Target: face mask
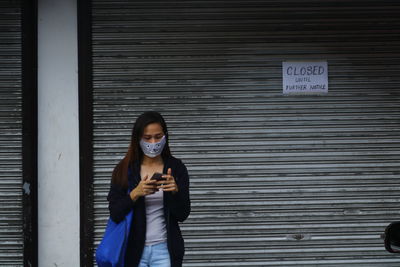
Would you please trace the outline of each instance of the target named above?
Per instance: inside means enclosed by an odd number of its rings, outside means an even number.
[[[140,142],[140,146],[144,154],[149,157],[153,158],[161,154],[166,143],[166,139],[164,135],[159,142],[153,143],[146,142],[142,140]]]

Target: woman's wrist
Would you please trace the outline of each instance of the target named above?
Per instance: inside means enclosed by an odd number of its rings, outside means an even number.
[[[139,197],[138,196],[135,189],[133,189],[130,193],[130,198],[133,199],[131,200],[135,202]]]

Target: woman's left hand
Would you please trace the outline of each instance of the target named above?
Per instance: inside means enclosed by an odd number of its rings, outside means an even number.
[[[178,192],[178,187],[174,178],[171,174],[172,174],[171,168],[168,168],[167,173],[168,174],[161,176],[167,180],[162,181],[158,181],[157,184],[158,184],[157,189],[161,189],[163,191],[175,193]]]

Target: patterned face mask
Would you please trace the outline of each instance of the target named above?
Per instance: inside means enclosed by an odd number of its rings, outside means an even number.
[[[153,158],[161,154],[166,143],[166,140],[165,135],[164,135],[159,142],[153,143],[146,142],[142,140],[140,142],[140,146],[144,154],[149,157]]]

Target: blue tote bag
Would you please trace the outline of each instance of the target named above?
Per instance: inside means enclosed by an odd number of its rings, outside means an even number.
[[[98,267],[124,267],[124,262],[125,254],[127,246],[128,238],[132,222],[133,214],[133,208],[125,217],[120,223],[116,223],[110,218],[109,218],[103,238],[98,247],[96,251],[96,260]],[[129,194],[133,187],[129,178],[129,188],[127,192]],[[132,174],[131,168],[128,168],[128,176],[130,177]]]
[[[96,251],[96,262],[99,267],[124,267],[124,260],[128,239],[129,234],[133,216],[133,210],[131,210],[120,223],[115,223],[110,217],[107,225],[104,236]]]

